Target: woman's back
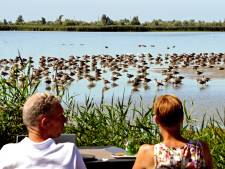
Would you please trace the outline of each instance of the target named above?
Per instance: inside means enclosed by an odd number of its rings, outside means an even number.
[[[161,169],[165,168],[170,169],[202,169],[206,168],[205,159],[204,161],[203,154],[203,148],[200,142],[188,142],[190,143],[186,143],[183,147],[175,147],[177,148],[172,147],[168,147],[163,143],[161,143],[154,145],[154,158],[155,168],[157,169]]]
[[[176,96],[172,95],[163,95],[158,97],[155,101],[153,106],[153,110],[155,117],[155,121],[159,128],[160,134],[163,138],[163,142],[155,145],[143,145],[139,148],[133,169],[195,169],[207,169],[205,168],[213,169],[212,158],[207,144],[203,142],[190,142],[181,135],[181,129],[183,124],[184,116],[183,106],[181,101]]]

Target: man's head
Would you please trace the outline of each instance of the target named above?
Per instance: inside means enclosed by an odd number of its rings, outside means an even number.
[[[157,122],[163,126],[166,127],[174,127],[179,126],[183,119],[183,115],[184,116],[182,103],[179,99],[178,97],[171,95],[161,95],[163,96],[159,96],[154,103],[153,108],[154,114],[155,112]]]
[[[40,135],[45,135],[45,137],[54,138],[60,136],[63,130],[66,120],[63,114],[63,109],[58,98],[56,96],[45,93],[37,93],[28,98],[24,105],[23,110],[23,121],[26,126],[27,126],[28,130],[30,129],[34,129],[38,131]]]

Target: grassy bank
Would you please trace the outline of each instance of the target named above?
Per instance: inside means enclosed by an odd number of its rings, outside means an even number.
[[[81,25],[75,26],[55,25],[36,25],[25,24],[21,25],[0,25],[0,30],[5,31],[67,31],[88,32],[137,32],[143,32],[162,31],[225,31],[225,26],[174,26],[154,26],[134,25]]]
[[[140,145],[144,143],[148,143],[153,144],[159,142],[161,139],[158,128],[155,124],[151,107],[146,108],[141,99],[139,105],[134,105],[131,96],[127,101],[123,98],[120,99],[112,98],[111,103],[106,103],[103,98],[100,104],[96,104],[92,98],[87,97],[83,104],[77,104],[75,96],[71,96],[65,93],[66,88],[60,91],[57,86],[53,92],[61,97],[63,105],[64,105],[65,113],[69,120],[65,128],[65,132],[70,133],[75,133],[77,136],[77,142],[78,146],[107,145],[115,145],[124,148],[127,141],[131,141],[133,145],[133,151],[137,151]],[[0,147],[9,142],[15,142],[16,135],[21,134],[26,134],[26,127],[22,124],[21,113],[21,108],[27,98],[35,92],[36,92],[42,79],[32,76],[32,71],[29,60],[26,64],[18,60],[20,67],[11,67],[10,76],[6,76],[0,75],[0,139],[1,137]],[[225,118],[221,116],[219,121],[212,118],[207,122],[203,116],[201,126],[193,126],[194,122],[184,105],[185,119],[185,123],[182,132],[184,136],[190,139],[200,139],[209,143],[210,149],[213,157],[215,168],[223,168],[225,165]]]

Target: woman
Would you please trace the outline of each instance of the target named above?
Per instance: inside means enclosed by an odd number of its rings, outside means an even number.
[[[209,149],[207,144],[200,141],[193,141],[187,140],[181,136],[180,131],[183,121],[184,115],[182,103],[176,96],[170,95],[162,95],[157,98],[153,106],[153,110],[155,114],[156,118],[156,122],[159,126],[160,132],[163,138],[162,142],[155,145],[148,145],[146,144],[141,146],[138,152],[135,163],[132,169],[195,169],[212,169],[212,159],[210,154]]]

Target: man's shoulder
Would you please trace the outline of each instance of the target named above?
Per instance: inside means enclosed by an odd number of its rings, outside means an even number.
[[[76,147],[75,143],[67,142],[63,142],[65,143],[58,143],[55,145],[66,147],[72,147],[76,148]]]
[[[54,152],[54,154],[58,157],[56,158],[61,157],[62,157],[62,158],[66,156],[69,157],[77,157],[75,156],[79,155],[79,150],[74,143],[58,143],[53,146],[49,147],[50,148],[46,151]]]
[[[10,143],[6,144],[2,147],[0,151],[4,151],[17,148],[18,147],[18,143]]]
[[[16,143],[9,143],[5,145],[1,148],[0,153],[1,158],[5,157],[3,156],[7,157],[8,155],[12,156],[17,152],[19,152],[24,151],[22,147],[21,148],[20,144]]]
[[[66,151],[78,151],[78,150],[77,146],[73,143],[67,142],[63,142],[65,143],[57,143],[56,146],[57,147],[61,149],[64,149]]]

